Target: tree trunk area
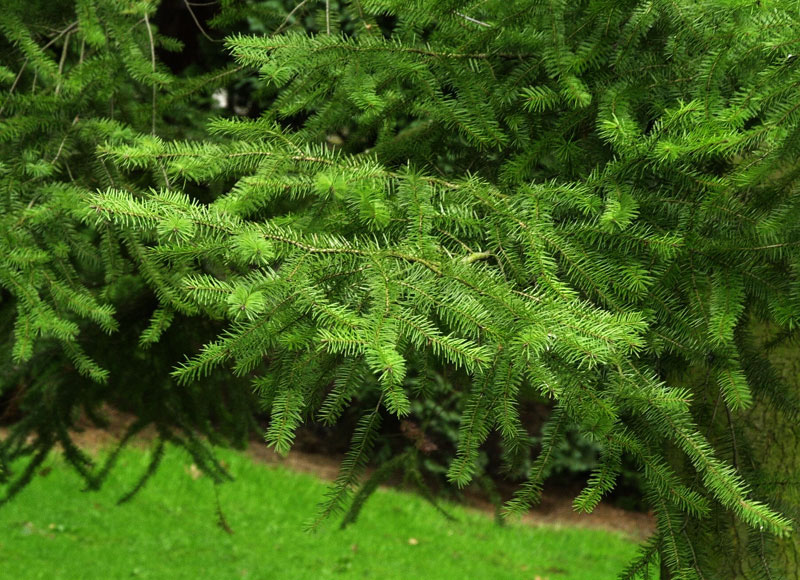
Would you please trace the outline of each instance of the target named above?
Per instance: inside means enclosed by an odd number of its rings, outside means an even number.
[[[800,534],[798,528],[800,521],[800,424],[796,418],[790,418],[765,405],[761,405],[752,409],[748,414],[748,420],[744,427],[745,433],[753,443],[754,456],[759,468],[767,476],[755,490],[775,508],[794,519],[794,534],[787,538],[776,540],[771,550],[766,550],[762,545],[760,536],[756,547],[760,552],[764,550],[763,560],[758,563],[762,568],[766,567],[769,573],[768,578],[800,578]],[[793,361],[796,378],[800,370],[800,359],[796,355]],[[744,539],[740,533],[741,549],[745,548]]]
[[[777,409],[775,403],[767,400],[753,406],[744,417],[742,432],[752,448],[751,455],[758,473],[762,476],[758,486],[754,486],[754,494],[763,498],[775,508],[794,520],[794,534],[787,538],[772,540],[773,545],[770,550],[769,542],[756,533],[757,539],[755,547],[760,559],[755,568],[762,570],[761,575],[768,578],[800,578],[800,414]],[[788,395],[796,404],[800,390],[800,348],[796,345],[784,344],[777,347],[769,357],[782,379],[790,388]],[[741,552],[748,548],[743,535],[740,531]],[[750,572],[743,566],[745,575]],[[753,567],[750,559],[745,559],[749,564]]]
[[[795,408],[800,394],[800,347],[796,344],[782,343],[769,350],[769,361],[788,387],[783,395],[777,397],[769,396],[778,389],[772,383],[755,390],[753,405],[745,412],[731,413],[721,401],[714,381],[704,380],[706,399],[696,416],[700,425],[713,425],[708,431],[708,437],[720,456],[735,465],[752,486],[751,498],[762,501],[794,521],[794,533],[786,538],[777,538],[749,527],[736,520],[731,512],[723,509],[717,504],[712,504],[713,514],[706,520],[687,519],[685,531],[693,546],[697,577],[709,580],[800,579],[800,415]],[[765,330],[760,329],[753,334],[753,347],[761,352],[770,338]],[[697,476],[684,458],[677,462],[689,483]],[[661,580],[672,579],[669,573],[662,567]],[[691,382],[697,383],[697,374],[689,372]],[[782,405],[781,396],[795,403]],[[704,419],[701,413],[709,413]]]

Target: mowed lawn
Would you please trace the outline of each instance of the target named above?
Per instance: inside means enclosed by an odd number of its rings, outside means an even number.
[[[420,579],[454,579],[605,580],[614,578],[636,552],[636,544],[615,533],[578,528],[534,527],[518,523],[499,528],[488,515],[449,505],[458,522],[447,521],[424,500],[410,493],[381,488],[369,501],[356,525],[340,531],[333,520],[316,533],[303,531],[327,485],[313,476],[292,472],[282,467],[255,463],[243,453],[219,451],[237,480],[218,487],[220,504],[233,534],[218,527],[213,483],[193,470],[190,458],[181,450],[169,449],[157,474],[131,502],[117,507],[116,501],[147,466],[149,451],[129,448],[101,492],[80,493],[81,481],[56,455],[31,485],[9,504],[0,509],[0,578],[17,580],[42,579],[88,580],[142,578],[171,580],[202,579],[316,580],[325,578]]]

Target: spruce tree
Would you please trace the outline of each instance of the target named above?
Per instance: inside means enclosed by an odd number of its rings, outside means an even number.
[[[88,226],[80,221],[92,192],[114,186],[132,191],[149,186],[169,186],[164,173],[148,176],[126,176],[95,153],[99,146],[121,144],[141,133],[177,138],[204,132],[208,91],[235,77],[236,67],[180,78],[158,61],[157,52],[181,50],[179,41],[159,34],[157,3],[104,0],[4,1],[0,17],[0,304],[0,422],[20,415],[0,442],[0,506],[24,487],[56,444],[92,489],[100,485],[115,461],[116,452],[102,466],[73,444],[70,431],[84,417],[103,425],[105,403],[137,415],[121,443],[152,423],[163,440],[184,446],[217,482],[226,476],[197,434],[222,442],[243,444],[253,423],[254,400],[245,382],[209,380],[190,389],[177,389],[168,372],[191,343],[212,337],[219,328],[204,320],[179,317],[170,303],[182,299],[171,293],[162,276],[176,277],[148,268],[145,246],[137,233]],[[154,467],[162,455],[155,453]]]
[[[538,501],[554,448],[571,425],[603,446],[602,458],[574,507],[588,512],[615,486],[624,457],[638,464],[659,526],[626,577],[645,577],[659,563],[664,578],[796,577],[798,545],[790,521],[797,517],[797,370],[776,365],[775,349],[792,349],[800,319],[800,197],[797,192],[800,107],[798,58],[800,23],[790,2],[673,1],[355,0],[351,2],[302,2],[267,36],[231,36],[226,43],[240,66],[255,70],[277,98],[259,119],[218,118],[209,124],[209,139],[168,140],[143,132],[101,145],[98,159],[134,183],[127,187],[106,186],[75,208],[86,227],[138,239],[142,250],[131,257],[169,311],[227,321],[227,328],[172,373],[186,389],[223,368],[248,379],[272,417],[266,438],[281,453],[290,449],[297,426],[308,419],[333,424],[350,405],[364,412],[339,476],[320,510],[322,518],[350,504],[352,519],[376,480],[367,481],[352,499],[382,420],[408,414],[412,400],[429,396],[429,369],[442,368],[471,388],[462,418],[459,450],[447,475],[459,487],[470,483],[480,447],[494,429],[501,435],[510,465],[528,456],[528,435],[518,413],[519,399],[532,391],[552,399],[553,411],[527,479],[505,509],[519,514]],[[205,186],[225,191],[211,202],[192,194]],[[311,33],[291,25],[303,11],[312,20]],[[772,427],[776,441],[766,448],[757,427]]]

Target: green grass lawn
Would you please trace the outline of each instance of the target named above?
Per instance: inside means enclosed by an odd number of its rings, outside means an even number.
[[[101,492],[80,493],[81,482],[59,457],[50,458],[48,475],[38,476],[26,491],[0,510],[0,578],[17,580],[150,578],[155,579],[261,579],[265,580],[343,578],[406,579],[487,579],[612,580],[635,553],[635,545],[618,534],[587,529],[517,525],[498,527],[489,516],[454,506],[450,508],[459,521],[448,522],[425,501],[412,494],[382,488],[369,501],[357,524],[341,532],[333,522],[314,534],[303,531],[325,489],[325,483],[312,476],[252,462],[246,455],[222,450],[220,454],[237,480],[219,487],[220,503],[234,534],[230,535],[217,526],[213,485],[207,477],[192,478],[189,468],[191,462],[181,450],[169,450],[157,474],[133,501],[118,507],[115,501],[146,466],[149,452],[132,448],[125,453]]]

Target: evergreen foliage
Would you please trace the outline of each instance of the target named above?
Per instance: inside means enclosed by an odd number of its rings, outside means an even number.
[[[207,92],[232,76],[229,70],[217,71],[217,84],[209,83],[208,75],[181,79],[157,61],[156,51],[179,51],[182,44],[157,32],[155,3],[81,0],[49,2],[6,2],[0,12],[0,250],[0,395],[7,413],[22,415],[0,444],[0,467],[27,456],[27,467],[13,474],[0,469],[0,482],[6,484],[0,505],[25,486],[54,444],[60,446],[91,489],[101,485],[118,454],[99,466],[72,443],[69,433],[83,415],[102,425],[105,403],[135,413],[138,419],[122,439],[122,445],[151,422],[156,424],[162,439],[185,447],[212,476],[224,479],[199,433],[227,443],[242,443],[252,423],[253,402],[246,383],[206,382],[189,389],[177,389],[167,373],[190,341],[213,335],[213,325],[181,318],[165,299],[171,295],[161,271],[147,266],[146,248],[137,233],[87,226],[80,221],[92,192],[112,186],[132,190],[149,185],[167,185],[161,172],[152,183],[147,176],[125,176],[95,153],[99,145],[121,145],[140,133],[184,137],[203,127],[205,105],[194,98],[201,80]],[[166,290],[160,306],[152,293]],[[190,120],[175,126],[174,119]],[[158,349],[147,348],[160,340]]]
[[[701,578],[710,573],[687,533],[713,510],[728,509],[758,537],[788,535],[791,520],[772,509],[727,453],[728,442],[711,441],[697,420],[711,407],[732,417],[766,400],[784,413],[797,413],[797,396],[773,373],[764,381],[764,360],[747,345],[750,320],[762,320],[794,337],[800,324],[800,198],[798,194],[800,22],[789,2],[702,1],[414,0],[356,0],[349,2],[300,3],[270,36],[229,36],[227,46],[241,67],[255,69],[276,98],[259,119],[218,118],[209,123],[210,139],[164,139],[140,124],[99,146],[97,164],[119,174],[119,183],[92,184],[97,193],[76,194],[69,211],[90,230],[128,241],[128,256],[161,303],[142,340],[152,344],[172,317],[202,315],[228,326],[171,373],[184,390],[224,368],[250,380],[263,405],[272,411],[266,440],[281,453],[290,449],[298,425],[314,418],[332,424],[349,404],[366,411],[335,484],[321,508],[323,516],[344,508],[369,456],[382,416],[407,416],[414,398],[425,397],[428,367],[444,368],[470,389],[461,420],[459,449],[447,477],[461,487],[475,476],[477,452],[493,430],[501,435],[509,459],[527,456],[529,438],[518,412],[519,398],[533,392],[552,400],[554,411],[527,479],[505,509],[519,514],[537,502],[556,447],[571,425],[601,445],[603,457],[574,507],[589,512],[615,484],[625,455],[642,471],[659,529],[628,576],[641,577],[658,556],[674,578]],[[76,330],[57,316],[40,315],[18,297],[21,306],[14,355],[24,359],[27,332],[54,337],[87,375],[104,378],[74,346]],[[111,311],[84,292],[77,299],[59,286],[47,292],[54,304],[111,331]],[[22,251],[7,253],[16,272],[43,271],[36,263],[58,254]],[[134,81],[156,87],[168,81],[140,62],[124,67]],[[292,19],[301,9],[312,11],[314,33],[293,29]],[[22,118],[10,142],[39,126]],[[225,192],[210,201],[192,194],[205,187]],[[769,560],[769,543],[760,541],[755,560]],[[685,477],[675,456],[685,458],[697,477]],[[48,63],[41,80],[61,78]],[[29,202],[15,200],[10,220]]]

